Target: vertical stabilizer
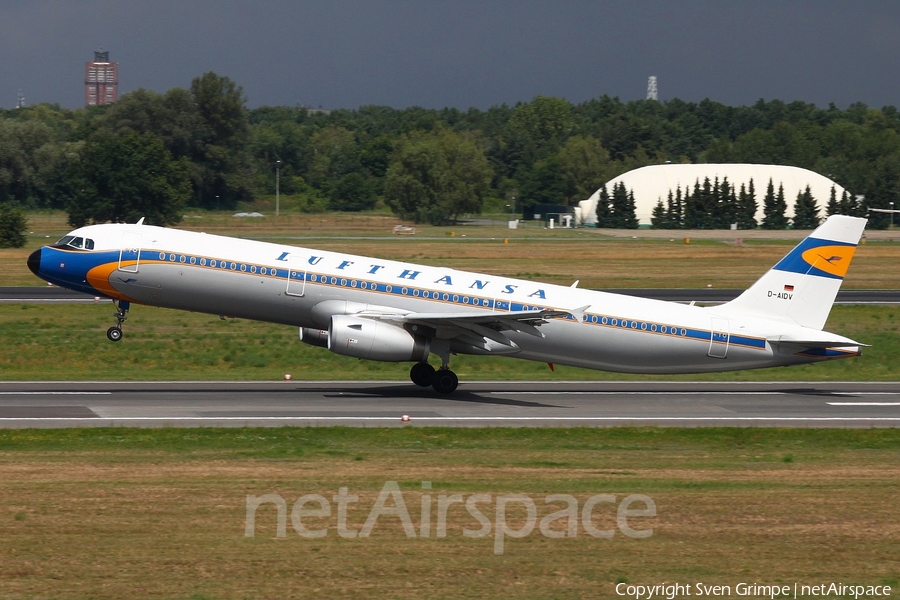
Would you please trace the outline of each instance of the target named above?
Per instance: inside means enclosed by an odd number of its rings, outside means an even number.
[[[794,323],[807,327],[821,330],[824,326],[865,227],[867,219],[836,215],[832,215],[748,289],[734,300],[719,308],[722,312],[743,314]]]

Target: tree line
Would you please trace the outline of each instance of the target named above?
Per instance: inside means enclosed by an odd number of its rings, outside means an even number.
[[[626,171],[651,164],[721,162],[767,163],[803,167],[825,175],[866,200],[860,209],[900,207],[900,113],[892,106],[876,109],[857,103],[844,110],[800,102],[762,101],[751,106],[731,107],[711,101],[626,101],[604,96],[575,105],[563,99],[539,96],[528,102],[465,110],[366,106],[353,110],[316,111],[300,107],[262,107],[248,110],[242,88],[227,77],[207,73],[194,79],[188,89],[174,88],[163,93],[141,89],[122,96],[116,104],[72,110],[49,104],[0,111],[0,206],[66,209],[73,224],[146,218],[148,223],[176,224],[186,208],[229,209],[274,192],[277,167],[282,193],[293,196],[302,211],[359,211],[385,206],[404,218],[441,224],[485,208],[526,207],[535,203],[575,204]],[[659,212],[660,226],[717,227],[727,222],[750,228],[748,200],[726,182],[700,182]],[[609,217],[625,228],[628,198],[609,194]],[[890,216],[873,212],[870,227],[886,227]]]
[[[777,192],[770,178],[763,200],[763,220],[757,223],[756,215],[758,208],[754,179],[736,189],[725,177],[720,181],[717,176],[713,182],[707,177],[702,184],[697,180],[692,189],[687,186],[683,192],[679,184],[674,193],[670,190],[665,203],[660,199],[653,210],[651,219],[652,227],[660,229],[729,229],[732,225],[739,229],[784,229],[791,227],[798,229],[813,229],[822,222],[822,209],[812,194],[809,186],[799,192],[794,203],[794,214],[793,218],[786,216],[787,206],[783,185],[779,184]],[[836,188],[832,186],[824,215],[841,214],[851,216],[866,216],[868,211],[865,201],[851,196],[845,189],[838,200]],[[597,207],[598,227],[602,215],[607,215],[610,209]],[[605,187],[601,192],[601,199],[605,191]]]

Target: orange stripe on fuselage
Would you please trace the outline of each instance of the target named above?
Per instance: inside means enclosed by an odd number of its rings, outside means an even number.
[[[113,272],[117,271],[120,267],[119,261],[107,263],[94,267],[87,272],[86,279],[92,287],[104,294],[119,300],[128,301],[133,301],[132,299],[122,294],[110,285],[109,279]],[[127,267],[135,265],[137,261],[122,261],[121,267]]]

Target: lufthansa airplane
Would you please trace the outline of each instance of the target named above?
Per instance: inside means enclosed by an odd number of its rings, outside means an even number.
[[[715,372],[801,364],[860,355],[862,344],[822,330],[867,220],[833,215],[736,299],[720,306],[702,307],[469,272],[151,226],[141,224],[105,224],[82,227],[29,255],[28,266],[37,276],[62,287],[114,299],[117,323],[106,332],[110,341],[119,342],[128,309],[134,303],[298,326],[301,341],[344,355],[369,360],[413,363],[409,376],[415,384],[448,394],[458,387],[458,378],[449,367],[452,354],[501,355],[548,363],[619,372],[655,374]],[[441,358],[437,371],[428,363],[431,353]]]

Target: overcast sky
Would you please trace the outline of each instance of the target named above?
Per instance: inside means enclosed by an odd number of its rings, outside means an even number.
[[[120,94],[143,87],[162,92],[174,86],[188,87],[192,78],[212,70],[243,86],[250,107],[269,105],[351,108],[368,105],[480,108],[529,100],[538,94],[563,97],[575,103],[606,94],[629,100],[645,98],[648,75],[658,76],[660,99],[713,100],[730,105],[750,105],[758,99],[804,100],[825,107],[830,101],[842,108],[858,100],[871,106],[900,105],[900,1],[760,0],[632,0],[616,2],[421,0],[333,0],[309,2],[284,0],[0,0],[0,107],[13,108],[19,88],[29,104],[49,102],[72,108],[82,106],[84,65],[101,46],[119,66]]]

